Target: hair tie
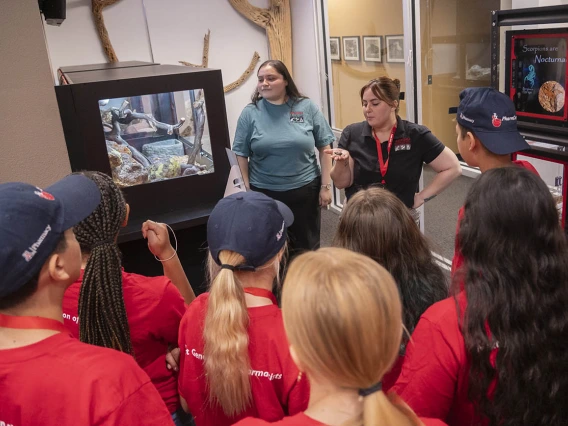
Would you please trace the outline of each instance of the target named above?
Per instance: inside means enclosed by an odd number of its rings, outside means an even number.
[[[114,245],[114,243],[115,243],[113,239],[105,239],[107,240],[100,241],[91,245],[91,250],[97,247],[99,247],[105,245]]]
[[[358,392],[359,396],[364,397],[365,397],[374,393],[382,390],[382,382],[379,382],[367,388],[363,388],[358,390]]]
[[[256,268],[252,266],[246,265],[242,265],[244,264],[233,266],[234,265],[225,264],[221,264],[221,269],[227,269],[233,271],[244,271],[255,272]]]

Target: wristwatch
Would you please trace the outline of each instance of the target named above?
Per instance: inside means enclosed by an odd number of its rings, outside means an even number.
[[[322,185],[321,186],[322,190],[324,188],[328,190],[330,190],[332,186],[332,184],[330,183]]]

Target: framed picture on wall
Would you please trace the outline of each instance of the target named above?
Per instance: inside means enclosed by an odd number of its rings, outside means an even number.
[[[404,35],[387,35],[385,37],[387,58],[387,62],[392,63],[404,63]]]
[[[382,36],[363,36],[363,55],[364,61],[371,62],[382,62]]]
[[[343,38],[343,49],[344,59],[347,61],[360,61],[361,58],[360,53],[360,40],[359,36],[347,36]]]
[[[330,37],[329,41],[330,47],[330,58],[331,60],[340,61],[341,59],[341,54],[340,37]]]

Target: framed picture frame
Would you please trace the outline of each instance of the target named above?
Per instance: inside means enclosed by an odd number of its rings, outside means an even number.
[[[369,62],[382,62],[383,36],[363,36],[363,57],[364,61]]]
[[[336,61],[340,61],[341,59],[341,38],[339,37],[330,37],[329,39],[330,53],[330,59]]]
[[[360,36],[344,36],[342,42],[343,40],[343,53],[345,61],[361,61],[360,48]]]
[[[386,35],[385,39],[387,58],[386,62],[391,63],[405,63],[404,54],[404,35]]]

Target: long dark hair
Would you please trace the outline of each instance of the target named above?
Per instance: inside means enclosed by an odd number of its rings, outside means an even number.
[[[448,297],[448,286],[442,270],[433,260],[428,243],[420,231],[406,206],[392,192],[379,188],[370,188],[356,193],[345,206],[333,242],[333,246],[346,248],[372,258],[390,272],[395,279],[402,299],[404,326],[411,332],[426,309],[436,302]]]
[[[465,215],[460,225],[458,236],[465,261],[464,266],[452,284],[457,292],[463,279],[467,305],[464,312],[460,312],[461,326],[470,363],[469,380],[469,395],[481,415],[487,418],[492,426],[543,425],[568,425],[568,405],[565,398],[568,392],[568,248],[565,235],[559,224],[558,213],[549,189],[538,176],[521,167],[505,167],[486,171],[473,185],[465,201]],[[492,360],[492,352],[496,347],[498,356]]]
[[[80,292],[78,309],[79,317],[80,340],[90,344],[111,348],[127,353],[132,354],[132,346],[123,295],[121,264],[121,257],[115,239],[126,216],[126,203],[120,190],[109,176],[98,172],[85,172],[84,174],[96,183],[101,193],[101,202],[91,215],[74,227],[74,231],[83,255],[89,255],[85,270]]]
[[[288,83],[286,87],[286,93],[289,99],[293,102],[306,97],[300,93],[292,77],[285,64],[279,60],[272,59],[264,62],[260,65],[258,71],[259,71],[266,66],[270,66],[276,70],[279,74],[283,76],[284,80]],[[258,90],[258,84],[252,96],[251,101],[255,106],[262,97]]]

